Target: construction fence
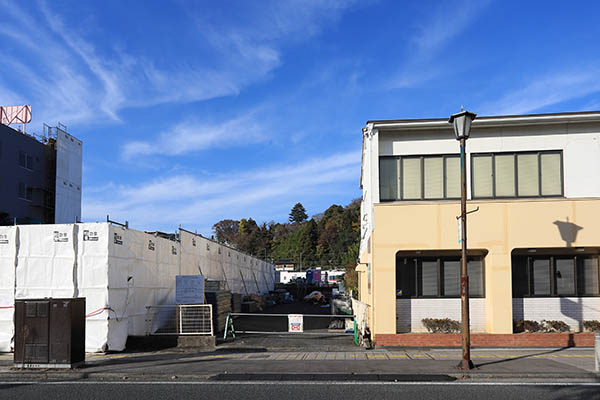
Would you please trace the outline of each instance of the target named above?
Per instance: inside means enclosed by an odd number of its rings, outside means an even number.
[[[148,306],[173,306],[175,302],[175,283],[177,275],[202,275],[208,279],[223,281],[228,291],[244,295],[263,294],[274,288],[274,265],[182,229],[176,241],[111,223],[79,223],[52,225],[23,225],[0,227],[0,351],[12,351],[14,333],[13,320],[15,299],[54,297],[86,297],[86,351],[123,351],[128,336],[142,336],[148,334]]]

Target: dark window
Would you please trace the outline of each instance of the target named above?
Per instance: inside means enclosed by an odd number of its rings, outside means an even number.
[[[500,198],[523,197],[555,197],[563,195],[562,151],[544,151],[540,152],[501,153],[471,154],[471,181],[473,198]]]
[[[517,298],[535,296],[549,297],[554,296],[600,296],[598,256],[592,255],[573,256],[569,255],[558,255],[556,256],[512,256],[512,283],[513,297]]]
[[[379,169],[380,201],[404,200],[421,200],[454,199],[460,198],[460,159],[458,155],[429,155],[425,156],[384,156],[379,159]]]
[[[33,170],[33,157],[25,152],[20,150],[19,155],[19,165],[24,168],[31,170]]]
[[[18,197],[25,200],[31,201],[33,197],[33,189],[24,183],[23,182],[19,182],[18,187]]]
[[[460,297],[460,286],[461,264],[460,257],[402,257],[398,256],[396,267],[396,297]],[[484,297],[484,282],[483,263],[481,257],[474,257],[468,259],[469,291],[471,297]]]

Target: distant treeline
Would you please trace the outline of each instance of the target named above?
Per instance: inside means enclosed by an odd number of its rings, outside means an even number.
[[[325,269],[354,267],[358,254],[360,235],[360,199],[355,199],[344,207],[337,205],[331,205],[327,210],[308,219],[303,204],[297,203],[291,210],[288,223],[263,222],[260,226],[252,218],[237,220],[228,219],[220,221],[213,225],[213,231],[216,240],[258,257],[269,260],[293,260],[305,269],[311,267],[321,267]]]

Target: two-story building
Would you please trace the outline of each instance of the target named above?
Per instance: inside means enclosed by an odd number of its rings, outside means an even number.
[[[568,324],[572,332],[581,332],[583,320],[600,320],[599,254],[600,250],[600,112],[572,113],[479,117],[474,120],[467,146],[467,211],[478,210],[468,215],[468,268],[470,287],[470,323],[472,333],[512,334],[514,320],[559,320]],[[447,119],[369,121],[363,129],[361,185],[363,191],[359,278],[360,300],[370,305],[368,322],[376,344],[402,344],[400,333],[427,332],[421,320],[428,318],[449,318],[460,322],[460,235],[457,217],[460,213],[460,169],[459,144]]]

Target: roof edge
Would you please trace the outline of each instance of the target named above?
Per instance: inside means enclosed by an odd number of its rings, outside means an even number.
[[[557,113],[535,114],[511,115],[485,116],[477,117],[473,122],[473,127],[482,126],[513,125],[522,125],[552,123],[600,121],[600,111],[585,111],[583,112],[571,112]],[[373,128],[384,129],[408,129],[431,128],[451,128],[447,118],[435,118],[431,119],[416,119],[394,120],[369,120],[366,124],[372,124]]]

